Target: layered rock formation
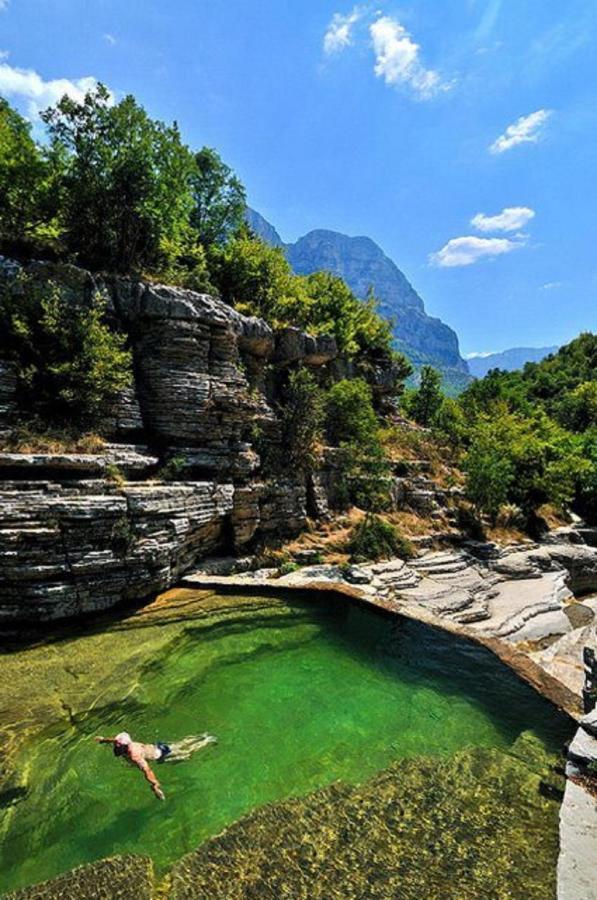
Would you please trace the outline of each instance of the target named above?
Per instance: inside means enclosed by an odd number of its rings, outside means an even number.
[[[45,620],[78,614],[145,597],[166,588],[199,559],[219,548],[235,550],[266,535],[282,536],[298,532],[306,524],[308,488],[300,471],[280,478],[264,478],[253,442],[255,425],[275,426],[276,387],[289,367],[301,364],[320,369],[338,356],[332,338],[314,338],[291,328],[275,334],[264,321],[243,316],[217,299],[185,290],[123,279],[101,279],[74,267],[35,263],[27,270],[34,278],[54,281],[73,303],[86,304],[97,291],[105,297],[114,326],[127,333],[134,360],[134,386],[122,394],[108,427],[116,441],[95,454],[0,452],[0,619]],[[15,423],[17,408],[14,373],[6,361],[0,364],[0,431]],[[0,279],[12,279],[20,267],[5,260],[0,268]],[[162,463],[173,459],[172,483],[163,483]],[[121,443],[135,437],[137,444]]]

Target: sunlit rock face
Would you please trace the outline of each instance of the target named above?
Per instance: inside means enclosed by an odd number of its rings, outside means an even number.
[[[294,328],[275,334],[263,320],[243,316],[216,298],[183,289],[119,278],[100,278],[75,267],[33,262],[26,271],[37,279],[54,283],[75,305],[87,305],[97,291],[106,298],[110,324],[127,335],[133,357],[134,383],[121,395],[105,428],[115,442],[94,454],[0,454],[0,620],[49,620],[86,613],[146,597],[168,587],[188,568],[215,549],[234,551],[266,534],[291,535],[305,526],[308,494],[303,474],[291,471],[278,480],[260,475],[260,459],[254,443],[255,429],[265,427],[276,437],[276,396],[289,368],[302,364],[320,370],[338,356],[333,338],[309,336]],[[9,431],[18,413],[15,374],[7,360],[0,360],[0,431]],[[19,264],[3,260],[0,266],[0,287],[19,273]],[[174,458],[175,468],[164,485],[160,467]]]

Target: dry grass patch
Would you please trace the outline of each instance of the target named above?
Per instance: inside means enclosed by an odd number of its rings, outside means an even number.
[[[30,426],[21,426],[13,431],[9,436],[0,441],[0,451],[4,452],[30,454],[41,453],[55,454],[70,453],[96,454],[102,452],[106,445],[105,439],[95,433],[74,434],[66,430],[50,430],[38,431]]]

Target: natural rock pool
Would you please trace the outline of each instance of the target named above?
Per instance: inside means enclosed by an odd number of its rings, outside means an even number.
[[[432,757],[392,775],[381,776],[383,784],[403,784],[416,810],[417,772],[440,772],[443,786],[452,776],[445,767],[457,752],[475,748],[492,748],[475,763],[497,785],[502,758],[515,790],[509,802],[521,822],[527,818],[524,855],[544,868],[544,894],[539,883],[527,896],[549,896],[557,851],[557,803],[541,785],[551,761],[572,730],[569,721],[512,674],[487,651],[415,623],[375,613],[335,598],[220,598],[189,592],[172,592],[172,603],[76,636],[69,633],[52,645],[8,654],[3,660],[4,696],[10,707],[0,725],[10,737],[17,716],[34,718],[12,761],[12,788],[0,796],[0,890],[7,891],[52,877],[83,863],[125,852],[150,855],[159,874],[208,839],[260,806],[307,795],[338,780],[350,785],[361,784],[403,758]],[[125,729],[142,741],[172,741],[208,730],[219,740],[187,762],[155,767],[167,797],[165,804],[155,800],[141,774],[92,741],[95,734],[111,735]],[[495,811],[469,772],[451,792],[477,812],[480,803],[486,803],[484,824],[490,830]],[[10,680],[28,685],[27,692],[11,697]],[[430,785],[435,775],[419,779]]]

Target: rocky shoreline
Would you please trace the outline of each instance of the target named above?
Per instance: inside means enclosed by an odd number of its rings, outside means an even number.
[[[558,866],[558,900],[596,900],[595,861],[597,857],[597,778],[584,774],[597,768],[597,727],[594,714],[583,717],[582,693],[585,676],[583,649],[597,649],[597,596],[584,596],[584,591],[597,592],[597,549],[584,543],[582,535],[570,528],[552,533],[544,544],[500,549],[494,545],[470,544],[467,549],[426,553],[412,561],[393,560],[351,567],[309,566],[281,577],[274,571],[265,570],[226,575],[214,574],[239,565],[234,561],[217,560],[182,579],[187,586],[237,589],[259,588],[329,590],[343,593],[388,611],[440,628],[486,646],[528,683],[581,723],[568,752],[566,787],[560,813],[560,856]]]

